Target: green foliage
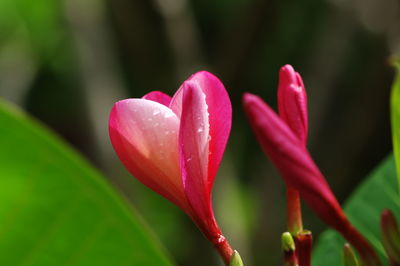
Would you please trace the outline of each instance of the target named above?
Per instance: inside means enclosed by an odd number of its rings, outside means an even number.
[[[396,161],[397,175],[400,185],[400,127],[400,61],[397,61],[395,64],[397,75],[392,87],[391,98],[391,114],[392,134],[393,148]]]
[[[34,54],[35,58],[44,61],[56,61],[63,57],[60,50],[67,44],[65,25],[63,18],[62,2],[50,0],[28,1],[30,0],[0,0],[0,33],[2,33],[0,40],[0,48],[9,44],[13,45],[16,53],[18,49],[27,49],[30,53]]]
[[[165,253],[135,212],[89,164],[58,139],[22,113],[0,102],[0,236],[0,265],[7,265],[94,265],[98,266],[121,265],[172,265]]]
[[[370,241],[381,257],[382,261],[386,261],[384,249],[381,243],[380,222],[380,216],[383,209],[387,208],[392,210],[398,219],[400,218],[400,197],[397,191],[397,184],[395,164],[393,157],[391,156],[381,163],[355,192],[348,201],[345,206],[345,211],[351,221],[363,234]],[[342,249],[344,242],[343,238],[337,233],[332,230],[327,230],[320,237],[313,253],[313,265],[320,266],[333,266],[342,265],[341,259],[342,257]]]

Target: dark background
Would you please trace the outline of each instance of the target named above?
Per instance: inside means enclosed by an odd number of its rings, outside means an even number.
[[[109,178],[139,210],[179,265],[201,265],[218,264],[219,260],[211,246],[185,215],[177,208],[143,186],[127,173],[112,150],[107,133],[108,112],[116,100],[131,97],[139,97],[152,90],[160,90],[172,94],[189,75],[200,70],[207,70],[218,76],[226,86],[233,104],[233,127],[228,147],[213,190],[213,202],[219,223],[234,248],[239,250],[247,265],[278,265],[280,258],[280,235],[285,229],[285,188],[279,176],[262,153],[251,132],[245,119],[241,104],[242,94],[247,91],[260,95],[275,108],[278,71],[282,65],[289,63],[302,75],[308,92],[310,128],[308,146],[312,155],[331,185],[339,200],[343,202],[366,174],[390,152],[391,144],[388,103],[393,71],[389,64],[390,56],[399,55],[400,39],[400,2],[395,0],[200,0],[37,0],[0,0],[0,96],[15,103],[49,126],[79,150]],[[326,227],[305,207],[303,224],[317,236]]]

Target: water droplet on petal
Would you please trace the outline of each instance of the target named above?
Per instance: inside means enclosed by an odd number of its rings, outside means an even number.
[[[170,112],[168,112],[164,113],[164,117],[167,118],[169,118],[173,116],[174,115],[172,111]]]
[[[185,161],[189,162],[193,159],[191,158],[189,158]]]
[[[154,110],[153,111],[153,115],[155,116],[161,113],[161,111],[157,109],[156,109]]]
[[[203,132],[205,130],[202,128],[200,128],[196,131],[199,133]]]

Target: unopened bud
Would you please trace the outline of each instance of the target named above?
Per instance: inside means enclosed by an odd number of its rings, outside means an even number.
[[[243,262],[239,253],[235,250],[231,258],[230,265],[231,266],[243,266]]]
[[[308,120],[307,97],[304,85],[301,76],[295,71],[291,65],[286,65],[281,68],[279,75],[278,96],[278,107],[280,116],[291,129],[298,138],[305,144],[306,142],[308,130]]]
[[[392,264],[397,263],[394,265],[400,265],[400,234],[398,226],[396,219],[391,211],[385,208],[381,215],[381,227],[383,244],[389,259]]]
[[[282,248],[284,256],[284,265],[287,266],[299,266],[296,254],[296,249],[295,242],[292,236],[289,232],[284,232],[281,237]]]
[[[359,265],[357,257],[353,249],[350,245],[351,244],[346,243],[343,248],[343,258],[344,266],[357,266]]]

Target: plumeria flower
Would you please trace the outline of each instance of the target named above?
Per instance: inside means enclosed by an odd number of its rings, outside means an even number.
[[[377,256],[374,250],[368,242],[349,222],[324,177],[314,162],[305,146],[305,138],[301,137],[303,132],[307,128],[299,117],[298,112],[306,112],[306,107],[296,106],[302,100],[296,100],[296,94],[289,94],[280,98],[279,106],[286,106],[284,109],[284,116],[279,117],[262,99],[255,95],[246,93],[243,98],[244,106],[251,125],[263,150],[271,160],[284,179],[286,184],[299,192],[301,196],[306,202],[323,221],[338,231],[358,250],[364,265],[381,265]],[[297,88],[304,87],[298,75],[289,68],[289,73],[293,79],[298,79]],[[290,122],[291,117],[297,118],[297,126],[293,126],[294,122]]]
[[[195,74],[185,81],[172,98],[164,93],[157,91],[150,92],[141,98],[128,99],[117,102],[112,109],[109,122],[109,132],[112,144],[117,154],[130,173],[145,185],[169,200],[183,210],[197,225],[204,234],[214,245],[226,263],[229,264],[233,251],[216,222],[212,208],[211,195],[212,186],[226,146],[231,127],[231,117],[232,113],[230,99],[222,83],[215,76],[210,73],[203,71]]]

